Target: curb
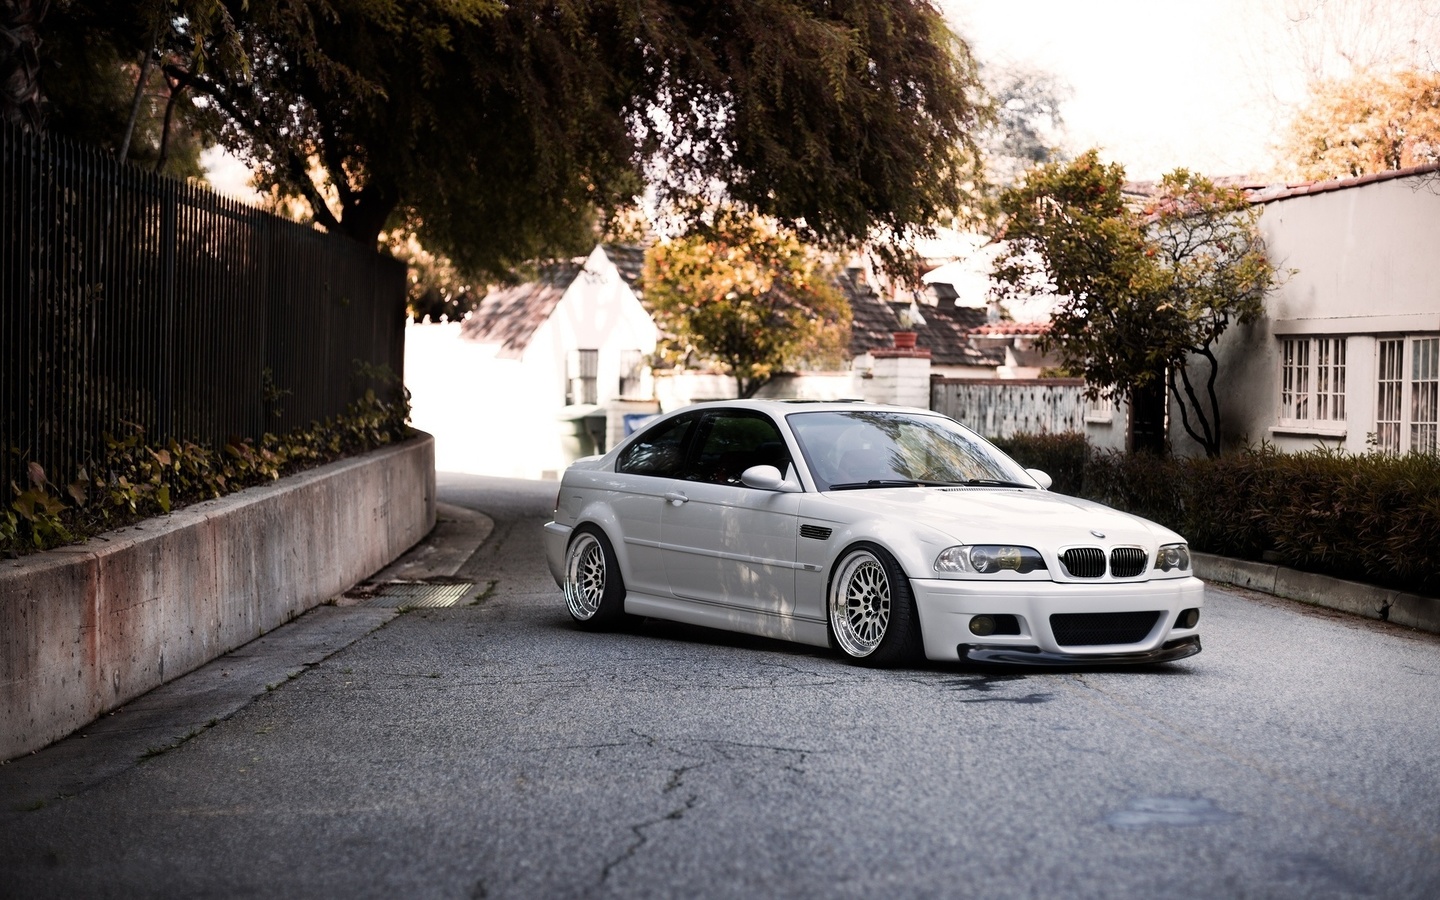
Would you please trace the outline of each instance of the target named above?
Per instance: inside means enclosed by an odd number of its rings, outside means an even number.
[[[1229,584],[1292,600],[1434,633],[1440,633],[1440,598],[1434,598],[1297,570],[1274,564],[1240,560],[1192,551],[1196,576],[1203,580]]]
[[[435,527],[421,542],[385,568],[365,580],[371,582],[405,582],[454,577],[464,563],[483,545],[494,529],[494,521],[483,513],[446,503],[437,503],[437,519]]]

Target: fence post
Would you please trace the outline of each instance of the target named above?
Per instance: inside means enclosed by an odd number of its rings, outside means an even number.
[[[174,388],[176,311],[176,292],[177,198],[172,183],[152,177],[158,198],[161,217],[160,240],[161,271],[160,276],[160,339],[157,347],[160,364],[158,369],[157,404],[158,434],[153,437],[162,439],[171,437],[174,420]]]

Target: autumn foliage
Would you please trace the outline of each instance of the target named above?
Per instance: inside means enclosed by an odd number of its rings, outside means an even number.
[[[1412,71],[1362,74],[1350,79],[1323,83],[1292,121],[1285,138],[1283,154],[1300,177],[1312,179],[1358,176],[1440,161],[1440,73]]]
[[[646,254],[644,293],[665,336],[659,349],[660,363],[698,365],[713,361],[736,379],[740,397],[750,397],[780,371],[837,365],[842,359],[849,337],[850,309],[831,280],[823,259],[794,235],[773,222],[734,212],[721,212],[709,224],[684,237],[655,245]]]

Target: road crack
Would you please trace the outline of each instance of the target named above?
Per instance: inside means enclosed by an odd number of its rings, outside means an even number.
[[[698,794],[691,794],[687,796],[681,805],[673,808],[658,817],[630,826],[631,831],[635,839],[621,854],[606,863],[601,873],[600,884],[605,884],[615,869],[636,856],[650,840],[648,830],[658,825],[680,820],[698,804]],[[689,772],[702,767],[704,763],[677,767],[671,770],[670,776],[662,790],[662,796],[674,793],[684,786],[684,776]]]

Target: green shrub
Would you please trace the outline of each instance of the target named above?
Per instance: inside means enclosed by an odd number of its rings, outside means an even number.
[[[13,502],[0,510],[0,555],[11,556],[62,545],[151,516],[168,514],[174,507],[213,498],[355,453],[364,452],[408,437],[409,400],[385,401],[369,390],[362,399],[349,405],[341,415],[280,436],[266,433],[259,442],[238,439],[217,450],[191,442],[172,439],[158,446],[147,443],[143,430],[137,427],[124,437],[107,436],[103,455],[78,470],[74,479],[62,488],[52,483],[39,463],[29,463],[27,488],[12,485]]]
[[[1004,451],[1024,467],[1040,469],[1052,477],[1052,491],[1070,495],[1079,495],[1087,458],[1090,451],[1085,436],[1077,431],[1057,434],[1025,434],[1007,438],[991,438],[991,442]]]
[[[1286,454],[1267,444],[1217,458],[1179,459],[1090,448],[1082,434],[1056,435],[1024,435],[992,441],[1025,466],[1044,470],[1053,477],[1053,491],[1092,499],[1152,520],[1182,533],[1194,549],[1240,559],[1277,561],[1292,568],[1440,596],[1440,456],[1413,454],[1397,458],[1376,453],[1355,456],[1328,449]]]
[[[1297,569],[1440,596],[1440,456],[1413,454],[1398,458],[1374,453],[1356,456],[1327,448],[1288,454],[1264,445],[1217,458],[1177,459],[1087,449],[1079,489],[1072,493],[1146,517],[1182,533],[1196,550],[1249,560],[1269,559]]]

